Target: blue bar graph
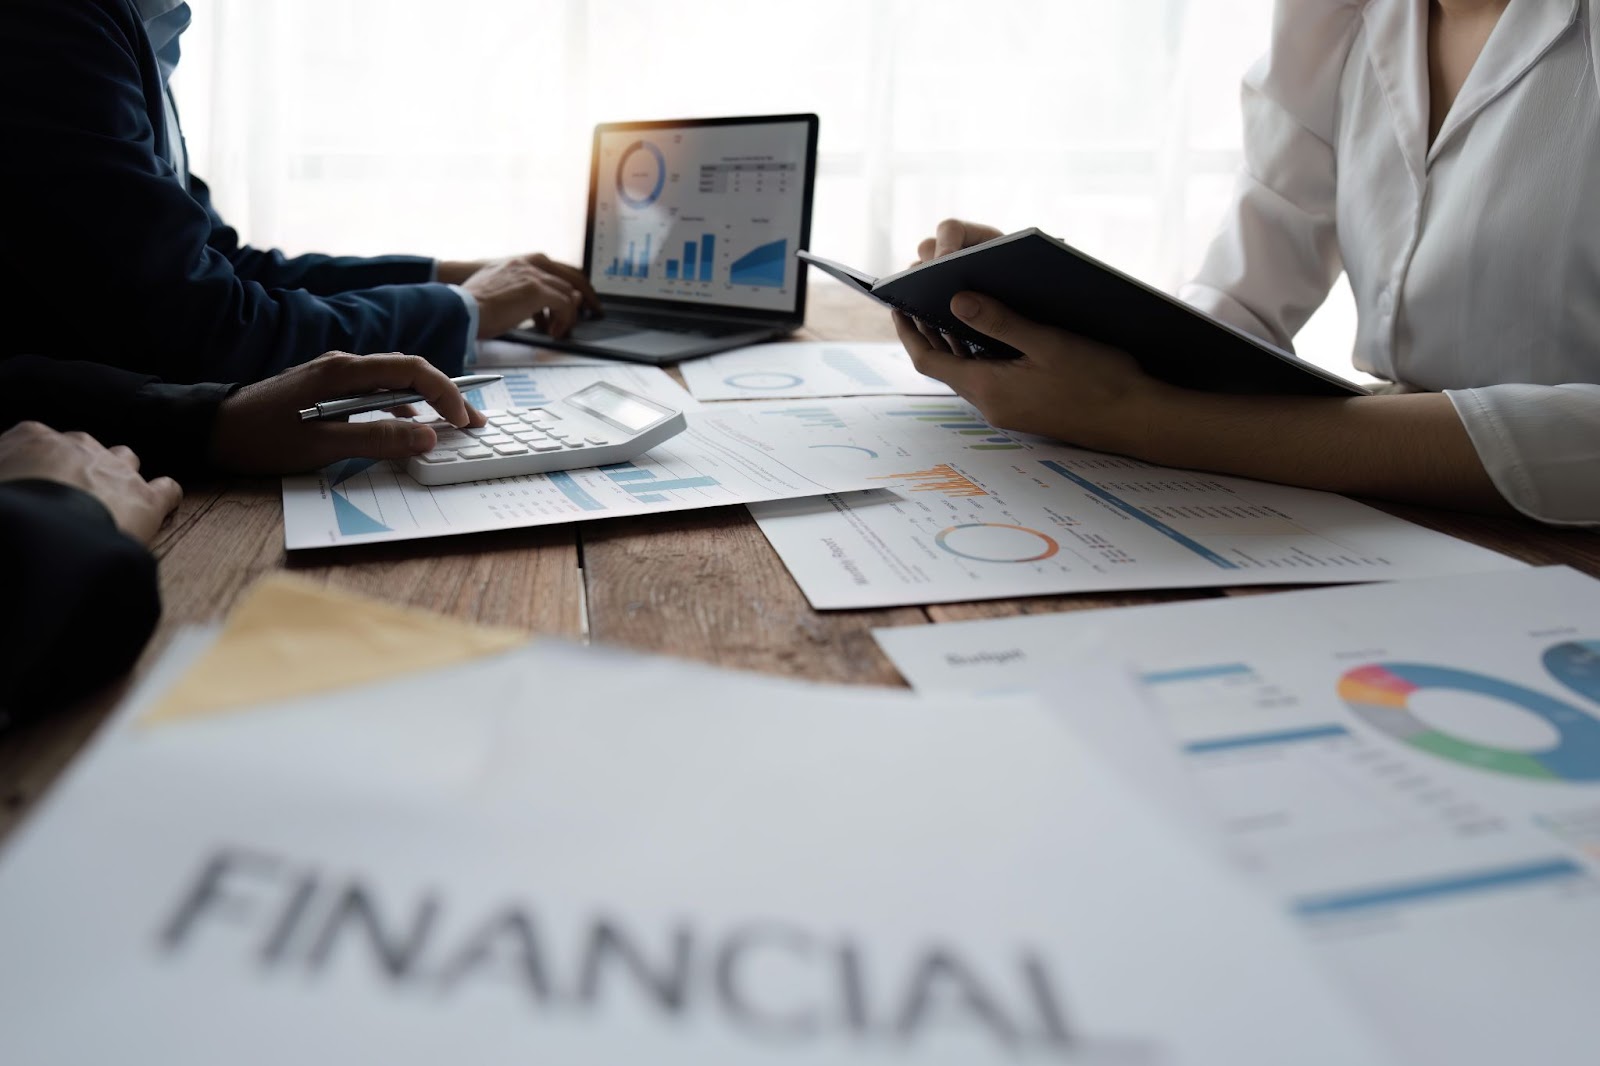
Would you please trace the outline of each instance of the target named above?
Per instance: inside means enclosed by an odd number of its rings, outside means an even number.
[[[636,273],[639,278],[647,278],[649,271],[649,263],[651,255],[651,246],[652,236],[647,234],[642,258],[638,261]]]
[[[1188,754],[1201,754],[1246,748],[1330,739],[1349,736],[1349,731],[1341,725],[1327,725],[1299,729],[1212,739],[1190,743],[1182,749]]]
[[[765,287],[782,287],[786,275],[787,261],[787,238],[759,246],[733,262],[730,268],[730,280],[732,284]]]
[[[658,479],[655,473],[629,464],[618,464],[603,471],[610,480],[633,495],[641,502],[670,502],[661,493],[679,490],[716,487],[721,484],[715,477],[697,476],[668,479]]]
[[[634,267],[635,247],[634,242],[629,241],[628,253],[623,270],[623,276],[628,277],[632,277],[634,273]]]
[[[679,261],[676,259],[668,259],[665,264],[666,278],[669,280],[677,280],[679,275]]]
[[[697,245],[693,242],[689,242],[684,245],[683,260],[683,276],[685,280],[694,280],[696,275],[697,251]]]
[[[714,262],[715,236],[706,234],[701,237],[700,248],[700,262],[699,281],[706,282],[711,282]]]

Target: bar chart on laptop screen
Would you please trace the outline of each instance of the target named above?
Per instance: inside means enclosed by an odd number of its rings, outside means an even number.
[[[789,310],[793,307],[804,204],[807,133],[805,122],[616,130],[602,131],[596,163],[591,278],[600,294],[701,301],[766,310]]]

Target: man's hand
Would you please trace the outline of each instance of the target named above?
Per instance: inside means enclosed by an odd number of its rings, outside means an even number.
[[[895,313],[896,331],[918,370],[949,385],[997,427],[1049,437],[1100,450],[1123,451],[1139,430],[1148,401],[1176,390],[1147,375],[1127,353],[1021,317],[991,298],[972,293],[959,293],[951,300],[951,313],[966,324],[1025,353],[1022,358],[1008,360],[959,357],[923,335],[908,317]]]
[[[300,421],[298,411],[322,401],[384,390],[419,392],[442,418],[459,427],[485,425],[484,416],[468,404],[449,377],[419,357],[397,354],[358,356],[342,353],[331,353],[235,392],[222,403],[213,431],[209,459],[216,468],[237,473],[272,474],[308,471],[345,458],[399,459],[426,452],[437,443],[433,429],[401,418],[360,422]]]
[[[479,340],[496,337],[531,319],[535,327],[555,337],[564,336],[578,320],[582,308],[598,314],[600,310],[599,298],[581,269],[553,261],[543,254],[536,253],[482,264],[460,284],[479,304]],[[475,264],[440,263],[440,281],[446,280],[446,271]]]
[[[139,473],[139,458],[124,445],[107,449],[84,432],[59,433],[37,422],[22,422],[0,436],[0,481],[31,479],[49,480],[75,487],[95,497],[109,510],[119,530],[148,545],[182,498],[181,487],[169,477],[146,481]]]

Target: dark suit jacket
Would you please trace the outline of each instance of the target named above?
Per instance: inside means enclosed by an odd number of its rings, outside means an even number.
[[[401,351],[424,356],[449,373],[460,372],[470,316],[459,296],[443,285],[426,284],[432,261],[411,257],[360,259],[284,255],[244,247],[213,210],[203,182],[184,183],[168,164],[161,80],[151,44],[131,0],[5,0],[0,6],[0,265],[0,304],[6,308],[0,355],[27,352],[74,357],[90,353],[105,362],[158,375],[173,382],[258,380],[327,351]]]
[[[161,614],[156,565],[148,551],[117,529],[109,512],[94,497],[69,486],[47,481],[0,481],[0,588],[4,588],[4,610],[0,612],[0,722],[77,700],[125,672],[137,658]],[[143,473],[184,476],[202,470],[218,408],[233,387],[219,384],[170,385],[145,375],[100,365],[34,356],[0,358],[0,432],[27,418],[61,431],[84,430],[105,445],[127,444],[141,456]]]

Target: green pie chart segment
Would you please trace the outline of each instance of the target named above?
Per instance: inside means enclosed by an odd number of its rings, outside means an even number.
[[[1478,769],[1525,778],[1574,781],[1600,781],[1600,719],[1561,700],[1494,677],[1448,667],[1411,663],[1383,663],[1367,665],[1345,673],[1338,684],[1338,693],[1350,710],[1372,727],[1420,750]],[[1542,718],[1559,733],[1559,742],[1549,750],[1525,751],[1486,746],[1441,730],[1419,718],[1408,706],[1414,693],[1428,689],[1455,690],[1494,699]]]

